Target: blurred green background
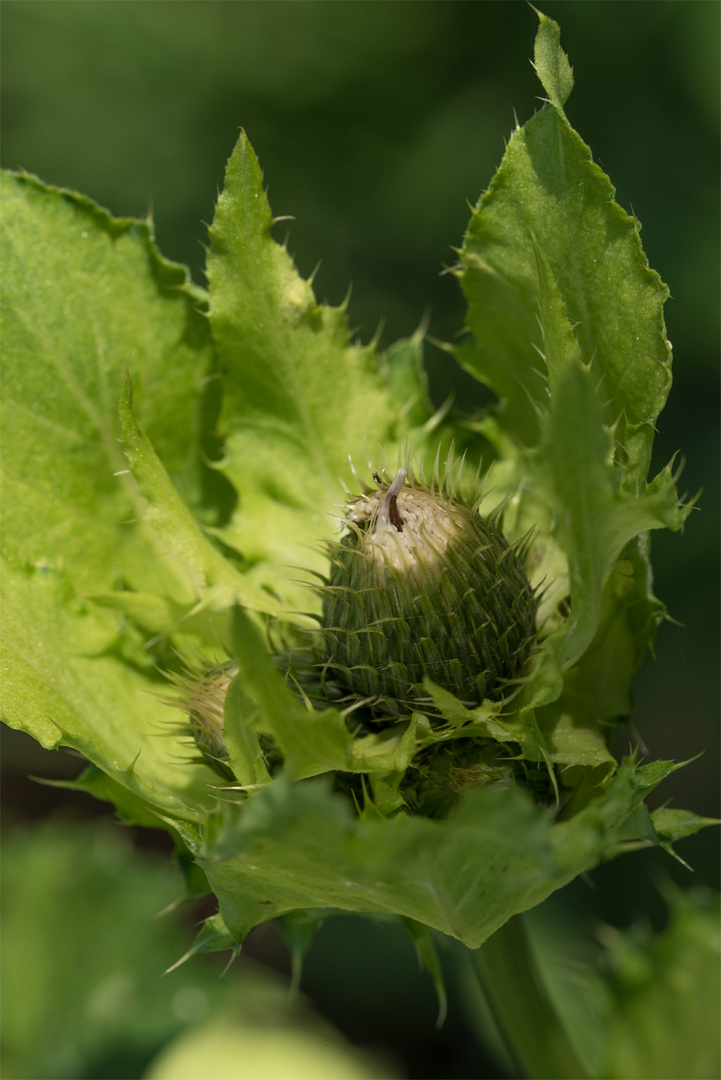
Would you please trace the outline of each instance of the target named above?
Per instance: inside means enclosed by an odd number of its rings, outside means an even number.
[[[262,164],[274,213],[296,217],[277,226],[305,276],[318,267],[314,285],[320,299],[340,304],[351,285],[350,319],[359,339],[370,340],[381,325],[381,345],[412,333],[426,316],[431,337],[452,341],[462,326],[464,308],[457,283],[443,268],[452,264],[473,204],[494,173],[515,120],[529,118],[542,91],[530,65],[537,18],[525,2],[237,0],[4,0],[2,7],[2,161],[6,168],[24,168],[49,182],[79,189],[119,215],[153,215],[159,247],[202,282],[206,228],[239,125],[246,129]],[[679,624],[666,623],[638,679],[636,724],[651,758],[698,759],[660,788],[659,798],[713,817],[718,814],[719,710],[719,425],[719,5],[701,0],[648,0],[642,3],[548,1],[542,9],[561,23],[562,41],[577,75],[567,114],[617,188],[618,201],[640,218],[648,259],[672,289],[666,315],[675,354],[675,385],[659,429],[655,463],[660,467],[679,449],[686,460],[682,489],[704,492],[683,536],[654,535],[656,589]],[[337,919],[309,960],[307,989],[323,1010],[357,1041],[390,1047],[411,1077],[499,1075],[459,1019],[435,1036],[433,995],[407,944],[390,928]],[[659,926],[665,915],[654,881],[665,876],[689,886],[691,874],[656,850],[625,858],[594,873],[594,889],[577,882],[565,894],[581,913],[622,926],[646,914]],[[23,736],[4,732],[5,827],[65,809],[84,814],[103,807],[30,783],[25,774],[74,775],[79,765],[67,755],[43,753]],[[718,839],[711,830],[685,842],[681,853],[695,868],[694,883],[718,885]],[[458,406],[471,411],[480,398],[469,378],[449,376],[441,350],[427,346],[434,397],[443,401],[449,381],[456,387]],[[282,946],[272,934],[252,948],[269,966],[288,967]],[[377,995],[378,970],[392,990]]]

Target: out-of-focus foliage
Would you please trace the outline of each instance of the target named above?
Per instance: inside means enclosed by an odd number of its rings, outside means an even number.
[[[603,1075],[618,1080],[630,1077],[649,1080],[665,1075],[692,1080],[714,1080],[721,1072],[721,1052],[719,1044],[719,1017],[721,1013],[721,913],[717,896],[691,891],[671,895],[669,923],[663,933],[655,936],[647,926],[620,933],[609,931],[606,935],[608,950],[608,970],[604,979],[606,994],[606,1042],[601,1066]]]
[[[238,1060],[228,1069],[228,1050],[253,1054],[253,1077],[292,1075],[288,1068],[279,1069],[279,1032],[288,1052],[301,1054],[305,1076],[371,1077],[393,1075],[393,1065],[382,1066],[355,1051],[300,1002],[292,1006],[285,985],[248,965],[230,970],[221,981],[222,966],[196,960],[163,975],[180,957],[187,946],[187,930],[181,926],[177,911],[160,916],[178,892],[164,860],[138,854],[117,827],[57,822],[28,829],[17,829],[5,838],[2,851],[2,1074],[14,1080],[124,1080],[142,1075],[162,1048],[163,1053],[147,1076],[210,1076],[198,1070],[197,1053],[204,1040],[212,1039],[214,1077],[238,1077]]]
[[[215,1080],[275,1080],[279,1077],[291,1077],[295,1080],[393,1080],[395,1073],[386,1063],[382,1066],[365,1056],[353,1053],[330,1028],[317,1023],[309,1030],[282,1024],[239,1025],[236,1018],[226,1011],[224,1015],[186,1032],[162,1052],[145,1075],[146,1080],[207,1080],[211,1077]]]
[[[566,894],[558,894],[523,918],[539,976],[563,1022],[582,1072],[589,1077],[608,1077],[617,1080],[656,1080],[660,1077],[672,1077],[676,1080],[716,1080],[720,1071],[719,1020],[721,1013],[721,952],[719,896],[704,889],[679,890],[666,882],[658,896],[665,909],[666,924],[655,932],[647,921],[639,921],[621,931],[604,924],[592,929],[585,925]],[[494,1045],[498,1035],[469,968],[461,974],[466,991],[466,1010],[489,1044]],[[510,1072],[513,1066],[500,1049],[499,1055]]]

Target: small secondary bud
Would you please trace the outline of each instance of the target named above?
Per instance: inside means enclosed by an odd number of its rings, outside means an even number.
[[[184,673],[169,673],[168,678],[176,688],[177,696],[161,699],[167,704],[177,708],[188,715],[188,723],[179,729],[181,733],[191,736],[201,756],[198,760],[208,765],[226,782],[233,782],[235,777],[228,763],[228,754],[224,739],[224,707],[228,686],[237,672],[237,667],[234,662],[216,663],[201,658],[198,664],[186,663]]]

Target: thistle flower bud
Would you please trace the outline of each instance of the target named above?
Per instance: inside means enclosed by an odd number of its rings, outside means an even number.
[[[347,513],[348,531],[340,542],[331,546],[331,576],[323,591],[323,628],[330,670],[352,696],[376,699],[378,711],[397,712],[394,702],[412,702],[427,696],[421,684],[426,676],[470,705],[501,696],[505,686],[517,678],[530,652],[535,634],[536,599],[524,567],[524,545],[509,545],[501,531],[498,513],[484,518],[447,483],[443,488],[436,480],[430,488],[402,466],[391,481],[374,473],[377,486],[349,502]]]
[[[199,654],[195,663],[186,661],[182,672],[168,672],[166,676],[175,689],[175,695],[159,697],[162,702],[186,714],[188,721],[173,726],[173,734],[185,736],[193,748],[200,752],[189,760],[207,765],[227,784],[235,785],[238,781],[233,771],[225,739],[225,704],[229,686],[238,673],[238,664],[233,660],[214,662]],[[283,764],[283,756],[271,736],[264,733],[258,733],[257,738],[268,771],[273,776]]]
[[[235,778],[228,762],[228,753],[224,739],[224,705],[229,684],[238,671],[235,662],[215,663],[200,656],[197,665],[186,661],[184,673],[168,673],[168,679],[175,686],[176,696],[161,697],[161,701],[184,712],[189,721],[176,729],[179,734],[190,736],[195,746],[200,752],[200,757],[195,759],[209,765],[225,782],[232,782]]]

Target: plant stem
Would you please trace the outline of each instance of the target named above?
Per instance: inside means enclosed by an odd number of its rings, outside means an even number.
[[[516,916],[498,930],[480,948],[470,951],[474,970],[510,1056],[519,1068],[519,1074],[533,1080],[588,1080],[588,1074],[578,1057],[541,978],[521,916]]]

